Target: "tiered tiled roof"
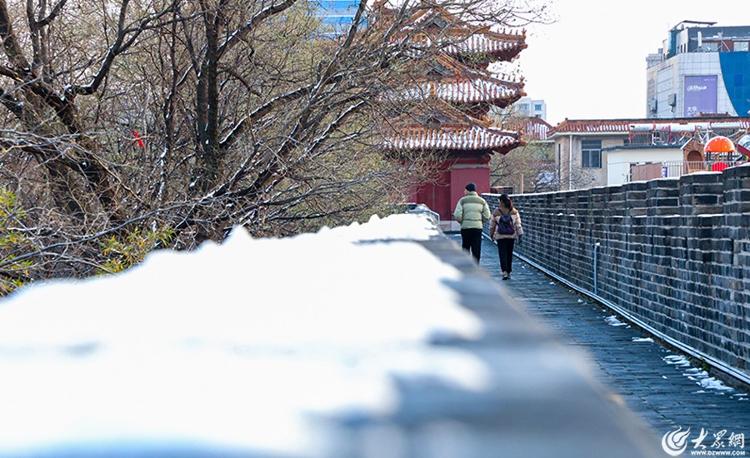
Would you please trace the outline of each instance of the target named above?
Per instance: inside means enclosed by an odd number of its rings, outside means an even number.
[[[523,143],[519,134],[491,127],[489,123],[457,110],[453,105],[460,105],[476,116],[485,116],[488,104],[505,108],[524,95],[522,81],[505,80],[494,77],[485,69],[492,60],[512,61],[525,46],[525,31],[494,31],[487,25],[468,24],[437,5],[429,8],[418,8],[401,32],[414,47],[425,62],[422,46],[428,47],[434,55],[425,75],[410,88],[406,88],[397,95],[400,102],[426,101],[427,110],[435,111],[438,116],[413,115],[392,122],[390,129],[393,133],[385,138],[385,147],[390,150],[437,150],[458,153],[465,151],[504,154]],[[383,10],[384,17],[393,16],[393,11]],[[415,122],[419,118],[427,121]]]

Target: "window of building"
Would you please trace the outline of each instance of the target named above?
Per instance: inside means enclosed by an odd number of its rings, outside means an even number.
[[[438,78],[450,75],[452,72],[446,67],[438,63],[434,63],[431,67],[427,72],[426,76],[434,78]]]
[[[702,49],[706,52],[718,52],[719,50],[719,43],[717,42],[703,42],[703,44]]]
[[[446,28],[448,24],[446,20],[443,17],[435,15],[426,25],[426,28],[434,30],[442,30]]]
[[[537,111],[542,111],[543,107],[542,104],[535,104],[534,106],[534,110]]]
[[[582,140],[581,146],[582,156],[582,168],[602,168],[602,161],[601,140]]]
[[[750,42],[746,41],[737,41],[739,42],[734,42],[734,50],[737,51],[750,51]]]

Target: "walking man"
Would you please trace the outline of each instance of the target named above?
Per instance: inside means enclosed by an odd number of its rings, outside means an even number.
[[[467,251],[479,262],[481,253],[482,235],[483,227],[484,223],[490,220],[491,216],[490,210],[486,201],[476,193],[476,186],[474,183],[468,183],[465,187],[464,196],[459,200],[454,213],[454,219],[461,224],[462,248]]]

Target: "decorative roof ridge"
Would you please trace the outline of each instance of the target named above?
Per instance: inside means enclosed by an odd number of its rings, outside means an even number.
[[[518,56],[519,53],[528,47],[525,39],[515,40],[510,40],[506,38],[494,36],[486,33],[467,33],[469,34],[454,35],[452,40],[443,43],[439,43],[442,47],[440,50],[444,53],[452,55],[461,54],[498,55],[496,54],[505,55],[499,59],[505,61],[511,61]]]
[[[510,117],[504,120],[504,124],[507,124],[509,128],[514,129],[516,128],[512,126],[518,125],[537,124],[543,125],[550,129],[554,127],[551,124],[539,116],[516,116],[514,117]]]
[[[525,40],[527,32],[528,31],[524,28],[519,29],[515,28],[508,28],[504,27],[500,30],[492,30],[490,25],[490,29],[486,33],[494,36],[501,39],[507,39],[522,38]]]
[[[493,126],[476,125],[468,124],[464,124],[462,125],[445,125],[438,127],[434,127],[418,125],[412,125],[396,129],[394,132],[397,134],[434,131],[451,131],[453,132],[466,131],[474,129],[480,129],[495,134],[507,136],[519,139],[522,137],[522,131],[518,130],[509,130]]]
[[[454,69],[466,76],[467,74],[471,77],[478,79],[482,79],[505,85],[515,86],[520,90],[525,84],[525,80],[522,76],[519,80],[513,75],[505,73],[498,74],[494,74],[490,71],[471,67],[463,63],[451,55],[446,53],[440,53],[437,57],[438,62]]]
[[[434,113],[438,113],[444,115],[456,124],[463,124],[469,126],[475,126],[487,128],[492,127],[492,122],[487,120],[476,118],[460,110],[449,103],[439,99],[435,99],[431,104],[431,110],[425,111],[420,107],[418,113],[405,113],[395,119],[391,124],[399,129],[407,128],[413,126],[425,126],[417,121],[417,117],[428,117]]]
[[[527,47],[526,41],[525,31],[515,34],[504,34],[482,28],[477,29],[471,28],[466,28],[464,29],[454,29],[446,30],[446,33],[442,36],[449,37],[458,38],[462,40],[466,40],[475,37],[483,37],[487,39],[508,43],[514,43],[520,46]]]
[[[434,83],[438,84],[443,83],[448,84],[452,84],[468,82],[468,83],[480,81],[508,87],[507,88],[521,91],[524,87],[524,83],[515,81],[509,81],[497,78],[491,75],[484,75],[480,74],[474,75],[461,75],[459,74],[435,80],[424,77],[426,78],[415,80],[419,83]]]

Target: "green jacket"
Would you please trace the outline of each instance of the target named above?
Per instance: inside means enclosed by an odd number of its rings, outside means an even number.
[[[461,229],[482,229],[485,222],[489,221],[491,217],[490,209],[486,201],[475,192],[471,192],[460,199],[454,212],[454,219],[461,224]]]

